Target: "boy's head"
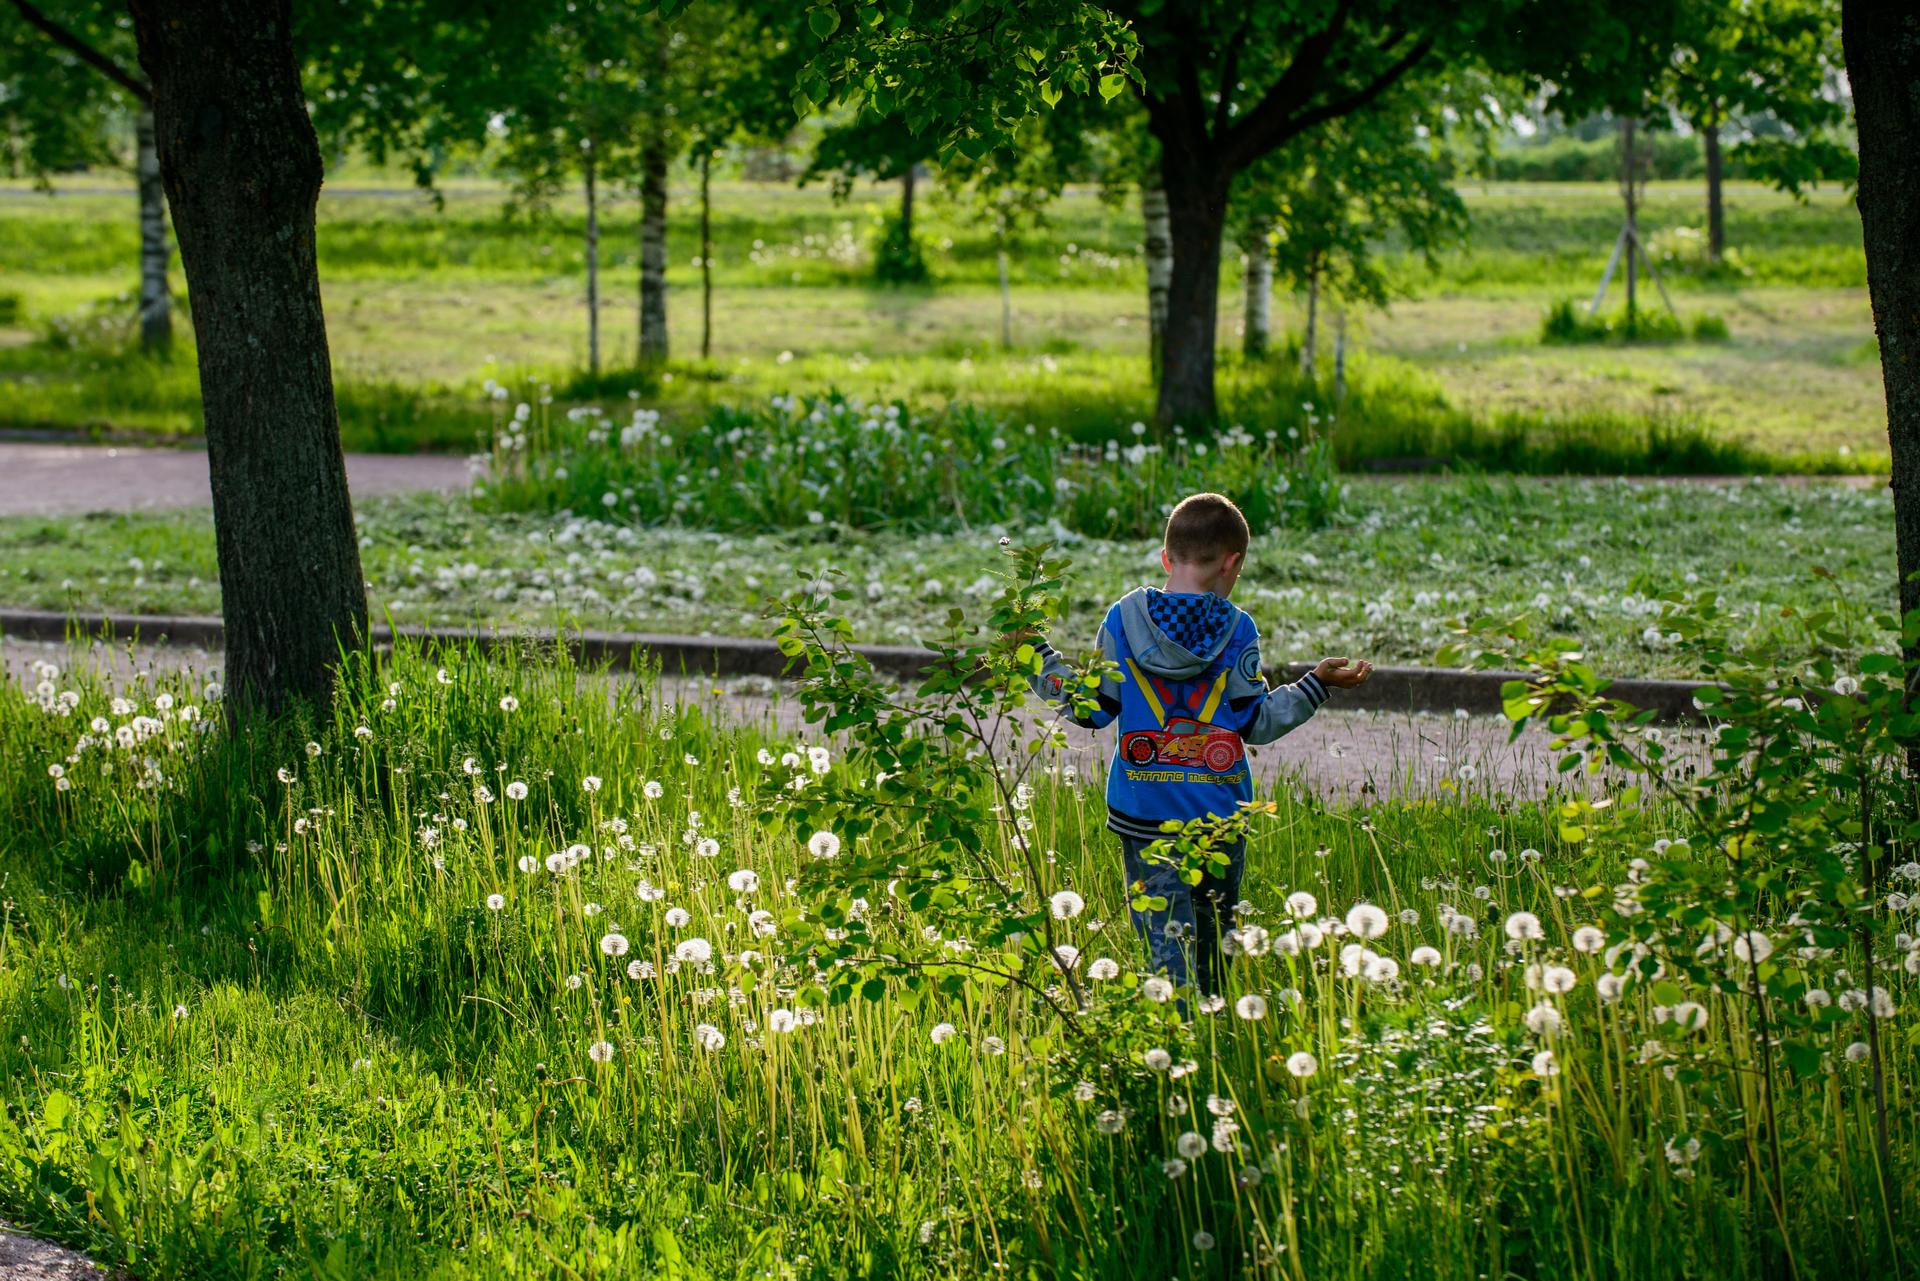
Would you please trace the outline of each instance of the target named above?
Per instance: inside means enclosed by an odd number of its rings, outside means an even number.
[[[1232,501],[1219,493],[1204,492],[1187,497],[1174,508],[1166,524],[1162,561],[1168,573],[1198,588],[1227,597],[1237,580],[1250,542],[1250,530],[1244,515]]]

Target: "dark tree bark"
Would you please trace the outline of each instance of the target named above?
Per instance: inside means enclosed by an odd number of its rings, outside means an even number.
[[[273,712],[295,701],[319,703],[330,696],[340,654],[364,646],[368,612],[340,439],[315,256],[315,209],[322,178],[321,157],[303,99],[287,0],[130,0],[141,64],[151,87],[159,161],[188,283],[197,347],[224,613],[229,721],[254,708]]]
[[[1842,37],[1858,132],[1859,166],[1857,201],[1861,216],[1870,297],[1880,351],[1887,412],[1895,518],[1899,605],[1903,617],[1920,604],[1920,440],[1920,9],[1902,0],[1842,0]],[[1920,652],[1906,652],[1909,699],[1920,698]],[[1909,773],[1920,777],[1920,757],[1909,755]]]
[[[711,359],[712,313],[712,253],[710,185],[711,150],[703,150],[700,163],[700,245],[702,304],[701,356],[703,361]]]
[[[1172,256],[1156,417],[1164,425],[1208,426],[1216,417],[1215,378],[1219,275],[1230,177],[1206,155],[1183,155],[1163,141],[1165,188],[1169,207]]]
[[[1723,179],[1724,169],[1718,120],[1709,118],[1696,125],[1703,139],[1707,190],[1707,208],[1708,256],[1710,261],[1717,263],[1721,261],[1725,246],[1723,192]]]
[[[172,307],[168,278],[170,251],[167,234],[167,212],[156,146],[153,114],[144,104],[136,112],[136,175],[141,239],[140,264],[139,320],[142,349],[158,355],[170,350]]]
[[[1637,280],[1636,269],[1638,254],[1635,120],[1626,117],[1620,122],[1622,165],[1622,190],[1629,236],[1626,246],[1625,273],[1626,322],[1630,335],[1634,330],[1637,302]]]
[[[667,176],[669,160],[665,132],[657,129],[646,142],[641,159],[641,256],[639,286],[639,359],[641,364],[662,364],[668,359],[666,230],[668,193]]]

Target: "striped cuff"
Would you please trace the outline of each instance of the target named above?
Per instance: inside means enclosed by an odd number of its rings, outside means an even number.
[[[1310,670],[1301,677],[1295,686],[1306,693],[1314,708],[1318,708],[1326,702],[1330,696],[1330,689]]]

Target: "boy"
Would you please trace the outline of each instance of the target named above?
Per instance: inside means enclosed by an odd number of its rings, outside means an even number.
[[[1075,722],[1093,730],[1120,721],[1106,792],[1109,826],[1121,839],[1129,889],[1167,900],[1166,909],[1131,913],[1136,930],[1148,944],[1152,965],[1180,985],[1189,981],[1188,938],[1202,992],[1219,990],[1219,940],[1232,926],[1245,852],[1243,840],[1229,847],[1230,868],[1190,888],[1171,865],[1143,858],[1144,849],[1162,836],[1161,822],[1233,813],[1253,795],[1245,745],[1270,743],[1305,722],[1329,696],[1329,687],[1352,688],[1369,678],[1371,663],[1328,657],[1295,684],[1270,688],[1262,678],[1257,629],[1251,618],[1228,601],[1244,563],[1250,528],[1236,504],[1220,494],[1200,492],[1178,503],[1167,522],[1161,559],[1168,576],[1165,589],[1136,588],[1109,609],[1098,637],[1101,656],[1117,666],[1096,691],[1098,705],[1087,717],[1075,717],[1063,690],[1071,687],[1075,670],[1042,640],[1035,645],[1044,662],[1032,688]]]

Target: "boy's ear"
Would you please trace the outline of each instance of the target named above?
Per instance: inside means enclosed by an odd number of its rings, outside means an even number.
[[[1244,563],[1246,552],[1240,551],[1227,554],[1223,559],[1221,565],[1222,574],[1237,574]]]
[[[1163,570],[1169,574],[1172,574],[1172,563],[1169,551],[1163,545],[1160,558]]]

